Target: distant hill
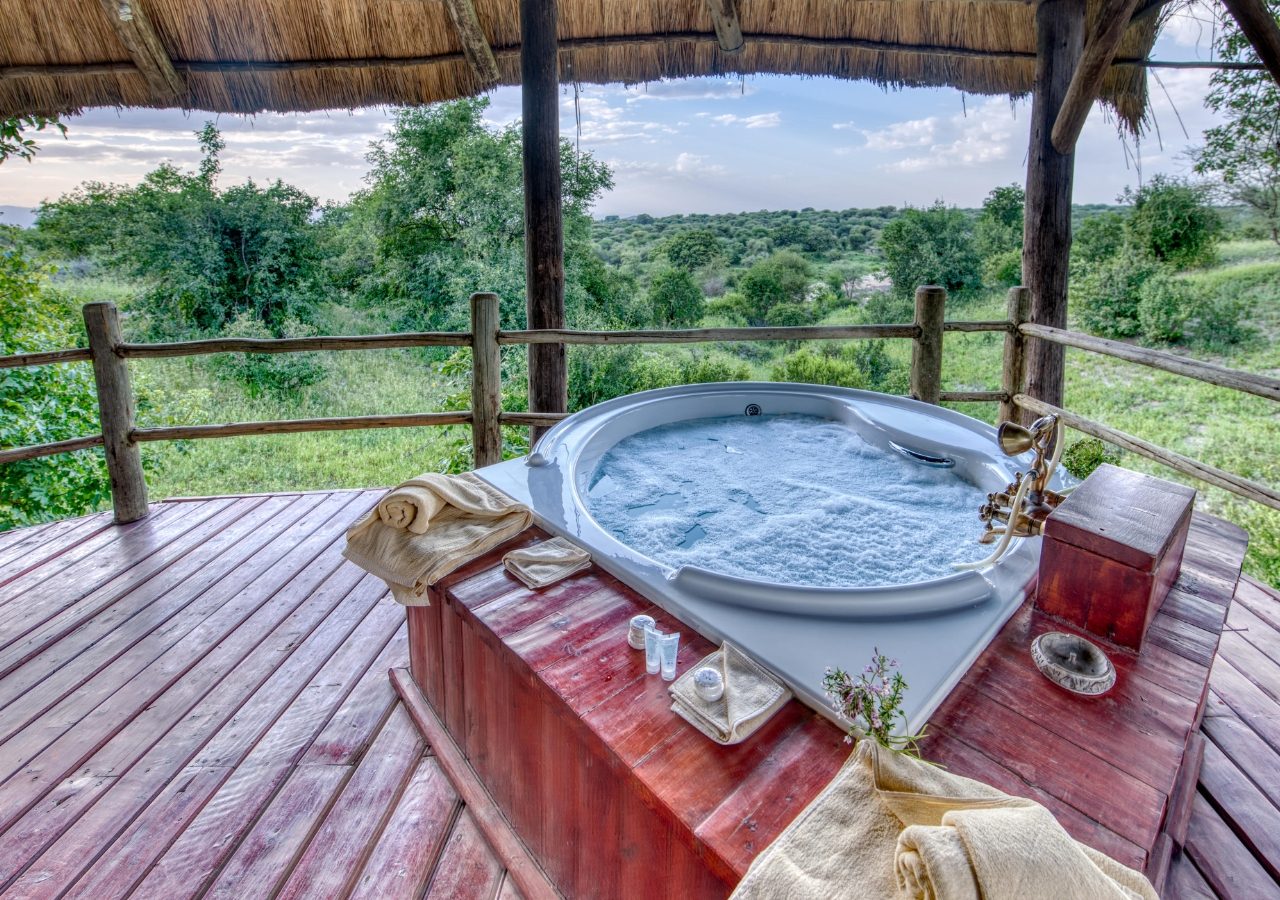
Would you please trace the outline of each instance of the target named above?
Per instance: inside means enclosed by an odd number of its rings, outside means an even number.
[[[0,225],[15,225],[19,227],[29,227],[35,222],[35,213],[33,209],[10,205],[0,205]]]

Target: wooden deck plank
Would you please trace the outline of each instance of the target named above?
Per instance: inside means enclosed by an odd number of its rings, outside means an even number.
[[[1280,811],[1258,787],[1213,743],[1209,742],[1205,749],[1205,756],[1200,778],[1202,791],[1225,822],[1274,880],[1280,881]],[[1273,779],[1280,774],[1280,769],[1273,769]]]
[[[1164,895],[1165,900],[1217,900],[1218,896],[1207,883],[1188,856],[1180,853],[1173,860],[1167,880]]]
[[[136,614],[139,603],[144,603],[150,584],[167,584],[175,588],[181,586],[191,572],[191,559],[200,560],[217,554],[227,534],[248,534],[253,521],[246,515],[264,500],[233,503],[221,508],[211,505],[212,516],[194,516],[189,530],[179,535],[144,563],[95,588],[45,621],[31,627],[21,636],[7,642],[0,654],[0,678],[8,674],[92,619],[98,636],[114,630],[122,616]],[[46,677],[58,668],[58,664],[50,660],[40,669]],[[5,698],[0,698],[0,705],[12,698],[13,691],[6,680]],[[112,616],[103,614],[117,603],[121,607]],[[77,651],[64,647],[64,659]],[[278,501],[271,505],[278,508]]]
[[[1230,657],[1223,656],[1218,659],[1210,680],[1211,691],[1274,750],[1280,751],[1280,708],[1272,698],[1234,665]]]
[[[268,574],[295,544],[299,533],[315,525],[306,516],[322,514],[313,506],[295,520],[289,510],[263,525],[260,535],[269,541],[265,548],[254,541],[240,548],[242,554],[223,554],[232,566],[210,565],[175,586],[163,578],[140,589],[138,615],[127,616],[127,607],[107,611],[101,624],[92,620],[4,679],[0,688],[6,700],[5,715],[0,723],[0,778],[4,777],[3,763],[7,752],[3,745],[18,728],[26,728],[40,716],[54,716],[69,724],[83,718],[91,709],[216,616],[239,596],[246,585],[253,589],[278,582],[283,573]],[[122,614],[128,619],[118,627],[111,627]]]
[[[1216,895],[1224,900],[1257,900],[1277,897],[1277,885],[1258,861],[1242,843],[1201,794],[1196,799],[1185,851]]]
[[[1280,808],[1280,755],[1215,695],[1210,694],[1209,705],[1202,727],[1203,732],[1236,766],[1256,786],[1264,793],[1273,804]]]
[[[252,635],[253,651],[232,664],[227,675],[209,690],[197,692],[197,701],[177,719],[165,718],[165,700],[158,701],[134,719],[39,804],[0,838],[0,879],[12,876],[10,869],[31,858],[74,823],[76,834],[65,842],[50,868],[62,871],[76,863],[75,845],[102,845],[108,843],[155,793],[154,786],[171,778],[195,757],[197,763],[216,766],[232,764],[234,755],[214,756],[200,750],[215,733],[230,743],[248,746],[263,732],[354,630],[373,619],[365,618],[384,590],[373,578],[364,579],[364,594],[352,590],[362,578],[354,568],[330,579],[270,635]],[[81,788],[70,794],[86,775],[104,777],[101,791]],[[373,637],[379,647],[397,623],[390,618]],[[165,697],[183,695],[177,685]],[[189,675],[200,672],[198,664]]]
[[[277,896],[282,900],[300,900],[304,898],[345,896],[370,855],[426,749],[419,733],[402,706],[396,706],[368,753],[356,768],[300,857]]]
[[[502,878],[502,867],[485,841],[469,812],[464,809],[445,847],[425,896],[429,900],[490,900],[497,894]]]
[[[148,723],[155,729],[165,729],[254,648],[254,644],[304,604],[308,594],[327,579],[341,561],[337,540],[343,527],[331,519],[352,501],[344,496],[329,509],[324,503],[316,509],[324,516],[313,531],[295,545],[273,569],[260,578],[276,585],[266,602],[239,584],[229,585],[235,596],[212,616],[122,684],[96,678],[39,719],[38,724],[0,747],[0,778],[22,773],[0,785],[0,828],[5,828],[30,807],[32,796],[48,790],[71,773],[136,716],[146,710]]]
[[[315,737],[335,710],[368,695],[361,692],[375,672],[385,682],[385,667],[402,662],[406,654],[404,626],[398,609],[385,598],[250,750],[242,735],[232,743],[222,731],[205,747],[204,754],[222,764],[206,764],[197,758],[167,784],[164,791],[137,817],[77,885],[77,896],[109,896],[118,885],[135,885],[158,858],[166,856],[165,866],[181,872],[189,883],[202,884],[212,876],[253,823],[260,808],[269,802]],[[360,741],[371,741],[389,710],[384,708]],[[388,624],[398,630],[391,640],[380,646]]]
[[[22,541],[13,543],[0,559],[0,586],[6,585],[14,579],[46,563],[93,536],[112,527],[111,513],[99,513],[93,515],[48,524],[32,535],[23,537]]]
[[[22,636],[27,630],[40,624],[100,584],[132,568],[149,557],[173,537],[188,529],[187,517],[178,515],[173,507],[163,507],[146,518],[115,528],[105,529],[5,585],[0,591],[0,638],[6,644]]]
[[[375,846],[351,893],[352,900],[416,900],[423,894],[460,810],[458,794],[434,757],[426,757],[421,760],[396,808],[387,822],[382,837]]]

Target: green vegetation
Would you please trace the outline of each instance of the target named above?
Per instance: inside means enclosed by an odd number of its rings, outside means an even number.
[[[467,298],[476,289],[499,293],[504,327],[524,327],[520,134],[483,125],[484,100],[401,111],[387,137],[371,148],[368,185],[345,205],[324,207],[288,184],[223,186],[218,183],[222,141],[212,126],[196,133],[204,156],[196,172],[161,165],[134,188],[90,183],[44,207],[32,231],[5,230],[0,253],[0,352],[11,353],[82,343],[78,306],[87,300],[110,299],[121,305],[129,338],[341,334],[468,327]],[[572,328],[624,328],[909,322],[912,291],[920,283],[943,283],[951,292],[950,318],[1001,318],[1006,287],[1019,281],[1024,196],[1016,185],[994,188],[980,210],[887,208],[589,219],[591,204],[612,185],[608,168],[564,144],[567,317]],[[1072,265],[1072,328],[1162,346],[1248,371],[1280,371],[1280,247],[1273,243],[1255,212],[1210,207],[1202,186],[1156,177],[1114,207],[1077,207]],[[197,423],[463,409],[469,405],[470,352],[433,349],[284,355],[234,355],[132,363],[143,423]],[[472,462],[466,427],[378,430],[149,444],[143,449],[153,496],[387,485],[422,470],[460,470]],[[1267,401],[1073,351],[1068,366],[1067,404],[1080,413],[1264,483],[1280,484],[1277,411]],[[571,409],[580,408],[621,394],[682,383],[773,378],[906,393],[910,342],[873,342],[575,347],[569,351]],[[94,431],[97,410],[87,365],[1,372],[0,447],[42,442]],[[87,451],[0,468],[0,528],[102,507],[106,495],[100,451]],[[945,341],[944,390],[989,390],[999,387],[1000,334],[952,334]],[[1280,584],[1280,515],[1209,489],[1200,504],[1252,529],[1250,570]],[[504,407],[526,409],[526,364],[522,348],[504,350]],[[1073,443],[1068,464],[1082,473],[1114,452],[1088,440]],[[527,451],[524,429],[503,432],[509,455]],[[960,404],[962,411],[991,420],[992,404]],[[1128,454],[1122,464],[1171,475]]]

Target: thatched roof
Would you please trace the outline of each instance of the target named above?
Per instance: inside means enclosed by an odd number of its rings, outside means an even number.
[[[160,106],[243,113],[434,102],[476,93],[488,87],[468,62],[445,6],[458,0],[132,0],[121,17],[121,0],[5,0],[0,42],[0,113],[62,113],[94,106]],[[672,77],[742,73],[783,73],[870,80],[886,86],[950,86],[978,94],[1023,94],[1032,88],[1035,49],[1033,4],[995,0],[738,0],[744,49],[732,54],[719,49],[707,0],[560,0],[561,76],[564,81],[633,83]],[[519,0],[474,0],[475,16],[495,55],[500,83],[519,83]],[[1110,69],[1101,96],[1132,129],[1139,125],[1146,108],[1146,74],[1140,66],[1120,64]],[[1131,25],[1117,56],[1122,60],[1144,60],[1155,39],[1157,16],[1147,14]],[[145,78],[137,60],[149,50],[169,59],[178,77],[170,91],[158,90],[155,71]],[[134,10],[151,24],[157,46],[128,49],[119,18],[132,19]]]

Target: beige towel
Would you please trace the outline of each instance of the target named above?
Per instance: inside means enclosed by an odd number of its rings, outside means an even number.
[[[591,558],[587,551],[563,537],[557,537],[523,548],[513,550],[504,555],[503,562],[506,569],[529,588],[536,591],[590,566]]]
[[[833,780],[799,817],[755,860],[733,895],[738,898],[755,898],[884,900],[895,896],[939,900],[1158,900],[1144,876],[1071,839],[1046,809],[1031,801],[1006,795],[991,787],[884,749],[865,739]]]
[[[672,684],[669,690],[674,699],[672,709],[713,740],[724,745],[737,744],[747,739],[792,697],[791,692],[769,672],[732,645],[725,643],[722,647],[691,668]],[[693,675],[697,670],[707,666],[715,667],[722,672],[725,688],[724,695],[717,701],[708,702],[699,697],[694,686]]]
[[[426,605],[426,588],[460,566],[524,531],[532,521],[530,510],[484,482],[473,473],[451,476],[427,473],[390,490],[369,513],[349,528],[344,556],[371,573],[388,581],[395,599],[407,605]]]

